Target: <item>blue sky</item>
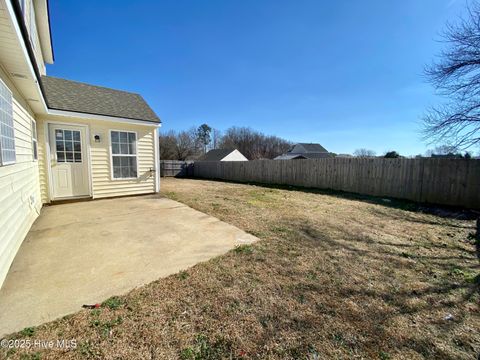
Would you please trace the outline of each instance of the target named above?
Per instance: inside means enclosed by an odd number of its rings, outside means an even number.
[[[423,153],[427,148],[420,135],[420,118],[427,107],[440,101],[422,75],[424,65],[430,63],[443,46],[438,40],[446,21],[455,20],[465,9],[465,0],[404,0],[400,1],[370,0],[307,1],[259,0],[169,0],[165,1],[83,0],[50,0],[51,22],[56,62],[47,69],[49,75],[141,93],[163,121],[162,130],[179,130],[206,123],[221,130],[234,126],[246,126],[296,142],[319,142],[332,152],[349,153],[362,146],[382,153],[388,150],[396,150],[405,155]]]

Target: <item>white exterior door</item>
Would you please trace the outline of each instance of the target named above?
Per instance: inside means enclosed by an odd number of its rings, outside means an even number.
[[[88,163],[86,147],[86,133],[84,127],[58,124],[49,124],[49,134],[51,161],[52,187],[54,199],[88,196],[89,192]]]

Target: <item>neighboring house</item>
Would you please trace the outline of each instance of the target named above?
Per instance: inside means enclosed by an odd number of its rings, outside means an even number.
[[[460,154],[448,153],[450,154],[432,154],[431,157],[434,158],[439,158],[456,159],[461,159],[464,157]]]
[[[333,157],[333,154],[329,153],[324,147],[317,143],[299,143],[295,145],[286,153],[276,157],[274,160],[285,160],[304,159],[327,158]]]
[[[48,5],[48,0],[0,0],[0,201],[2,205],[0,209],[0,287],[23,240],[44,204],[57,200],[111,197],[159,192],[158,167],[158,128],[161,122],[140,95],[47,76],[45,63],[52,64],[54,60],[51,38]]]
[[[248,160],[241,152],[236,149],[213,149],[215,150],[211,150],[205,154],[203,158],[200,159],[203,161],[248,161]]]
[[[353,158],[354,156],[350,154],[347,154],[342,153],[338,154],[334,157],[343,158]]]

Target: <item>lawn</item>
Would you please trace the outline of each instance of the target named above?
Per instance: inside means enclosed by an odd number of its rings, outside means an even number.
[[[479,265],[474,238],[475,224],[473,220],[462,220],[428,214],[411,204],[383,199],[317,191],[195,180],[161,179],[162,194],[246,230],[262,240],[253,245],[239,247],[225,255],[107,301],[100,309],[83,310],[73,315],[11,336],[22,339],[77,339],[78,347],[74,350],[0,350],[0,356],[18,358],[29,354],[32,358],[181,359],[350,359],[354,358],[393,359],[476,359],[480,351],[480,312]]]

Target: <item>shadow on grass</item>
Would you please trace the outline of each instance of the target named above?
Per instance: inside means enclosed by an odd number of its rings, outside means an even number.
[[[478,273],[472,277],[468,277],[456,265],[452,270],[452,264],[456,263],[457,256],[437,256],[415,255],[406,258],[403,252],[395,251],[395,245],[369,239],[364,239],[360,236],[339,240],[325,235],[322,229],[307,221],[292,222],[291,226],[298,229],[297,238],[302,240],[301,246],[314,252],[318,249],[332,254],[333,258],[349,258],[352,268],[366,266],[373,269],[384,267],[387,262],[392,279],[399,278],[394,273],[400,272],[417,273],[419,282],[425,284],[419,288],[405,284],[397,289],[393,287],[386,289],[362,287],[351,281],[345,281],[349,272],[344,273],[341,266],[335,275],[345,279],[336,286],[337,298],[346,299],[364,304],[381,300],[386,305],[371,309],[370,318],[379,320],[370,322],[363,315],[357,320],[364,326],[366,331],[392,343],[394,347],[411,348],[428,358],[437,358],[452,359],[451,355],[444,351],[433,338],[420,338],[416,335],[406,336],[402,340],[394,338],[382,329],[400,314],[405,315],[405,320],[415,324],[415,319],[429,317],[434,314],[439,318],[429,318],[428,325],[440,334],[447,328],[459,329],[469,315],[464,309],[466,303],[475,303],[480,293],[480,276],[477,265],[459,267],[470,274]],[[351,314],[346,310],[341,308],[334,311],[344,312],[343,316],[353,319],[358,314]],[[470,344],[456,345],[468,353]],[[472,261],[476,254],[463,250]],[[448,310],[455,314],[451,320],[447,318]],[[434,272],[430,273],[423,271],[426,265]],[[362,248],[361,243],[369,243],[369,249]],[[451,271],[457,269],[457,273]]]
[[[451,206],[429,204],[387,197],[381,197],[348,192],[336,190],[305,187],[279,184],[269,184],[254,182],[245,182],[217,179],[189,178],[189,180],[207,181],[211,181],[236,184],[251,185],[271,189],[275,189],[297,191],[314,194],[325,195],[336,197],[342,199],[360,201],[368,203],[406,211],[424,213],[438,216],[443,218],[447,218],[459,220],[474,220],[480,217],[480,211]]]

